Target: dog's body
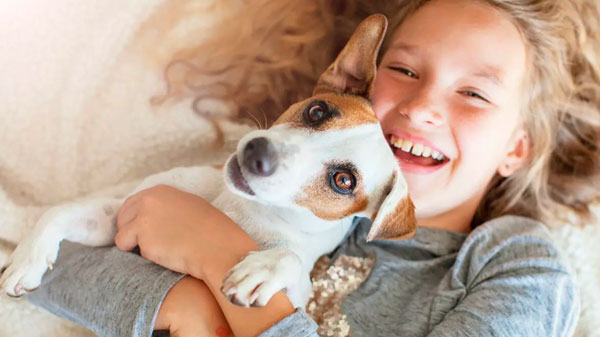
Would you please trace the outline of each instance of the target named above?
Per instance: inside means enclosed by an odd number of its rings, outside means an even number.
[[[293,105],[280,117],[271,129],[253,131],[240,140],[236,153],[230,157],[223,170],[207,167],[178,168],[149,177],[131,194],[155,185],[168,185],[202,197],[228,215],[254,239],[261,250],[250,254],[235,266],[225,282],[226,295],[235,303],[242,305],[265,305],[275,292],[285,288],[294,306],[305,306],[310,292],[309,273],[316,259],[338,245],[356,216],[370,217],[375,220],[369,238],[389,238],[410,234],[414,229],[414,215],[403,177],[368,101],[375,72],[375,59],[385,31],[385,18],[375,15],[361,24],[334,64],[322,75],[313,97]],[[18,296],[40,285],[42,276],[57,258],[60,242],[64,239],[94,246],[112,245],[116,231],[115,222],[117,212],[125,200],[107,198],[90,200],[53,208],[42,215],[31,234],[19,244],[0,280],[0,287],[10,295]]]

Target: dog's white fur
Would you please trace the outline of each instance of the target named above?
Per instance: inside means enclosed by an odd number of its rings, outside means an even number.
[[[275,292],[286,288],[288,297],[296,307],[305,305],[310,292],[309,272],[318,257],[330,251],[342,240],[355,216],[373,217],[375,229],[393,218],[398,206],[407,198],[407,187],[394,157],[377,123],[369,119],[361,123],[355,117],[349,127],[320,130],[299,127],[291,123],[279,124],[268,130],[256,130],[240,140],[236,153],[231,156],[223,172],[211,167],[181,167],[149,177],[129,195],[152,186],[168,185],[202,197],[224,212],[253,237],[261,250],[250,254],[233,268],[224,284],[225,293],[235,304],[264,306]],[[11,256],[6,270],[0,278],[0,288],[11,295],[18,296],[39,286],[45,272],[57,259],[60,243],[63,239],[94,246],[112,245],[116,231],[116,214],[125,199],[102,198],[84,201],[52,208],[43,214],[36,224],[31,234],[21,241]],[[307,197],[307,189],[315,189],[314,181],[326,179],[328,167],[341,164],[349,164],[357,170],[360,192],[369,200],[366,205],[335,219],[323,219],[307,207],[299,205],[298,201]],[[268,139],[274,149],[279,163],[274,173],[267,176],[254,175],[243,163],[244,152],[249,142],[259,137]],[[367,68],[374,67],[374,59],[385,31],[385,18],[379,17],[364,25],[358,39],[375,39],[367,59],[350,57],[345,59],[358,60]],[[250,194],[236,187],[229,167],[238,163],[242,175],[254,194]],[[313,98],[291,106],[287,113],[303,115]],[[375,69],[368,69],[369,76],[365,94],[369,96]],[[351,53],[365,54],[363,45],[354,43],[355,48],[340,55]],[[365,109],[364,99],[356,98],[356,106]],[[332,96],[327,104],[335,106],[336,97]],[[370,34],[370,26],[378,26],[375,34]],[[348,118],[342,110],[341,115],[334,118]]]
[[[258,137],[268,137],[278,149],[282,163],[271,177],[255,177],[241,165],[248,184],[257,195],[251,196],[237,189],[229,180],[225,181],[220,170],[210,167],[191,167],[177,168],[147,178],[132,194],[149,187],[164,184],[201,196],[224,212],[253,237],[262,250],[251,254],[236,266],[226,283],[234,283],[237,290],[236,299],[240,304],[249,305],[253,289],[262,284],[256,304],[264,305],[275,292],[285,288],[294,306],[302,306],[306,303],[310,290],[309,272],[318,257],[330,251],[342,240],[355,215],[369,217],[377,211],[374,201],[363,211],[338,220],[323,220],[295,202],[302,193],[302,187],[309,185],[317,173],[323,170],[323,163],[336,162],[351,162],[359,168],[365,192],[374,200],[381,198],[390,179],[398,172],[397,164],[377,124],[370,123],[346,129],[321,132],[294,129],[282,124],[267,130],[258,130],[247,135],[239,142],[237,154],[229,160],[239,160],[247,142]],[[0,280],[3,291],[16,296],[39,286],[42,276],[57,258],[60,242],[64,239],[94,246],[112,245],[116,230],[114,224],[117,212],[124,200],[106,198],[54,207],[42,215],[31,234],[20,243],[10,258],[10,265]],[[399,200],[406,197],[406,183],[400,178],[396,194],[387,197]],[[386,217],[386,213],[379,210],[378,217]],[[245,278],[250,274],[258,276]]]

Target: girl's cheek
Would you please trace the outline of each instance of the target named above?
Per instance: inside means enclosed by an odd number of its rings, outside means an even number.
[[[382,72],[378,72],[374,85],[373,95],[372,99],[375,107],[380,106],[386,99],[386,93],[389,89],[389,85],[386,83],[385,76]]]
[[[379,89],[374,92],[373,99],[373,109],[378,119],[382,122],[386,116],[390,111],[394,109],[394,101],[393,97],[390,92],[389,93],[390,88],[380,89],[385,84],[381,83]]]
[[[375,89],[373,93],[373,107],[376,114],[380,120],[388,114],[399,109],[404,103],[405,105],[406,96],[410,94],[410,89],[389,75],[387,72],[383,71],[378,74],[375,83]]]

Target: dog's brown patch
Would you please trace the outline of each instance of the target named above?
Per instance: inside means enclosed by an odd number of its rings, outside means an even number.
[[[331,93],[317,95],[297,103],[293,105],[280,116],[273,125],[289,124],[294,128],[299,128],[308,129],[316,131],[323,131],[337,129],[343,129],[365,124],[378,123],[378,120],[373,111],[371,105],[367,100],[360,97]],[[308,105],[315,101],[322,101],[328,104],[330,109],[334,109],[338,112],[318,126],[312,126],[305,121],[304,112]]]
[[[383,239],[388,240],[392,239],[396,240],[408,238],[413,236],[416,228],[416,220],[414,212],[414,205],[409,197],[405,196],[396,206],[393,211],[388,213],[378,227],[370,229],[368,241],[369,240]],[[374,220],[377,214],[377,213],[373,215],[372,220]]]
[[[360,175],[355,173],[356,181],[356,186],[353,195],[343,195],[336,192],[330,187],[329,180],[329,169],[325,168],[317,177],[313,182],[304,187],[302,197],[296,199],[297,204],[308,209],[318,217],[327,220],[338,220],[365,210],[368,204],[368,198],[364,192]]]

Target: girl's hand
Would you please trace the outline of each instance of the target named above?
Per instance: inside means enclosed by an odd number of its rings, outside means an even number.
[[[241,260],[248,252],[258,250],[257,246],[249,236],[227,216],[200,197],[165,185],[159,185],[139,192],[129,197],[122,206],[117,217],[117,234],[114,242],[120,250],[129,251],[138,246],[143,257],[173,271],[191,275],[199,279],[204,279],[206,272],[213,266],[217,268]]]
[[[117,217],[118,232],[114,242],[122,250],[128,251],[138,246],[143,257],[172,270],[193,276],[203,281],[209,289],[229,324],[234,335],[238,337],[248,337],[258,335],[283,318],[293,313],[294,309],[284,292],[280,291],[272,297],[266,307],[249,309],[233,305],[221,293],[221,288],[226,272],[250,252],[259,250],[253,240],[227,216],[200,197],[164,185],[160,185],[140,192],[128,198],[121,208]],[[168,308],[184,308],[180,301],[187,292],[194,293],[189,289],[203,286],[192,280],[175,286],[167,295],[156,329],[168,329],[176,333],[182,333],[184,329],[195,334],[208,326],[190,324],[183,315],[184,320],[175,319],[180,312]],[[195,294],[205,296],[207,291],[200,290]],[[175,316],[167,314],[172,311]],[[221,329],[222,333],[229,332]]]
[[[154,330],[168,330],[171,337],[208,336],[231,337],[233,335],[224,315],[213,295],[204,282],[190,276],[186,276],[172,287],[166,295],[158,313],[155,323]]]

